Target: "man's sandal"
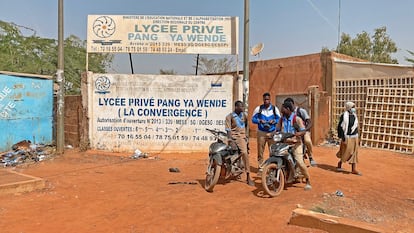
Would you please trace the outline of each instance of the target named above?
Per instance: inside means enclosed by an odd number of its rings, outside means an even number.
[[[359,176],[363,176],[361,175],[363,174],[357,171],[352,171],[351,173]]]

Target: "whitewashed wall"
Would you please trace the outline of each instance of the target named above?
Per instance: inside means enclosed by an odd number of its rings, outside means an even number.
[[[204,129],[213,128],[224,130],[225,126],[225,116],[233,110],[232,94],[233,86],[233,77],[229,75],[223,76],[188,76],[152,75],[96,74],[88,73],[88,110],[90,143],[92,149],[120,152],[132,152],[138,149],[143,152],[206,152],[212,140],[211,135]]]

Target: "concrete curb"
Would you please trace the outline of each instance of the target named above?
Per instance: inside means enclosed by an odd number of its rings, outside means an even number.
[[[329,232],[340,233],[350,233],[348,232],[357,233],[378,233],[385,232],[376,228],[371,224],[356,221],[348,219],[330,215],[319,213],[312,211],[298,208],[292,211],[292,215],[290,219],[289,224],[295,225],[303,227],[314,228],[322,230]]]
[[[3,172],[1,172],[4,179],[5,177],[7,182],[8,179],[9,181],[10,182],[0,183],[0,195],[5,194],[12,194],[28,192],[35,190],[42,189],[45,187],[46,183],[43,179],[36,177],[19,173],[14,171],[7,170]]]

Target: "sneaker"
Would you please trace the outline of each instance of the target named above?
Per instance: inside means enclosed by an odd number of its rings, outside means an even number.
[[[362,173],[359,172],[354,170],[355,171],[350,172],[353,174],[360,176],[362,176]]]
[[[306,184],[304,188],[305,191],[311,190],[312,188],[310,184]]]
[[[263,169],[262,168],[258,168],[258,170],[257,175],[261,175],[263,171]]]

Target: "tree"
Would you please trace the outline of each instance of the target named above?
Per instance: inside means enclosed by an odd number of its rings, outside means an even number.
[[[33,29],[23,27],[33,31],[33,35],[28,36],[24,36],[20,30],[18,25],[11,23],[0,21],[0,70],[15,72],[35,74],[46,75],[53,75],[56,73],[58,60],[58,45],[57,40],[38,37]],[[81,73],[86,70],[86,41],[81,40],[75,36],[72,35],[64,40],[64,71],[66,94],[76,94],[80,93],[80,85]],[[90,54],[89,59],[89,70],[95,72],[105,72],[106,68],[109,68],[112,63],[113,58],[113,54]]]
[[[173,69],[167,70],[160,69],[159,72],[161,75],[174,75],[178,73]]]
[[[348,55],[354,57],[364,59],[372,62],[379,63],[391,63],[396,64],[399,62],[395,59],[392,59],[390,54],[397,52],[397,48],[395,42],[392,41],[386,32],[386,27],[376,28],[374,34],[371,38],[368,33],[364,31],[358,35],[353,39],[348,34],[344,33],[342,34],[340,42],[336,52]]]
[[[83,41],[79,38],[71,34],[64,42],[64,73],[66,84],[65,82],[66,93],[71,94],[79,94],[81,85],[81,74],[86,71],[86,41]],[[113,58],[113,54],[101,53],[90,53],[89,56],[88,70],[97,73],[105,73],[107,68],[111,66]]]
[[[24,37],[16,25],[1,21],[0,22],[0,70],[4,70],[25,73],[48,75],[56,71],[56,66],[52,64],[57,62],[57,56],[52,54],[52,52],[56,53],[56,43],[54,40],[41,38],[34,35],[28,37]]]
[[[228,72],[235,71],[236,63],[233,57],[225,57],[221,59],[209,59],[206,57],[200,56],[199,58],[198,65],[198,73],[203,74],[216,74]],[[196,65],[192,67],[197,68]]]
[[[414,58],[409,58],[405,57],[405,60],[408,62],[413,63],[414,66]],[[414,52],[407,50],[408,53],[412,56],[414,56]]]
[[[330,49],[329,48],[324,46],[323,48],[322,46],[321,53],[329,53],[330,51]]]

